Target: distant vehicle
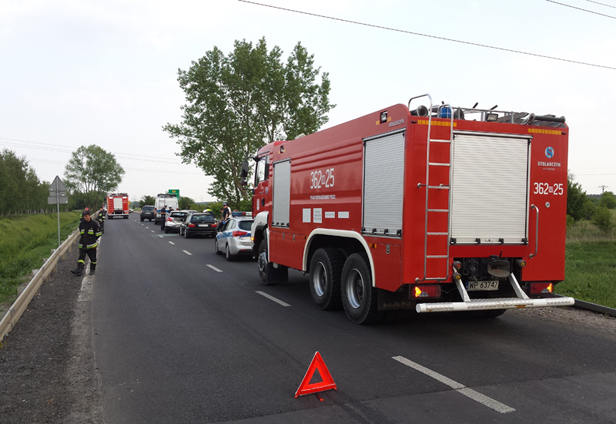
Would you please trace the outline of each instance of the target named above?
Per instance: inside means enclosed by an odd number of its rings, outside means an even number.
[[[204,213],[194,212],[189,214],[181,225],[179,230],[180,236],[184,235],[186,239],[196,235],[212,236],[213,238],[216,234],[216,230],[218,223],[216,219],[209,213]]]
[[[145,219],[149,219],[150,221],[155,220],[156,216],[156,212],[155,207],[150,205],[147,205],[142,207],[140,215],[140,220],[142,223]]]
[[[129,214],[129,207],[128,194],[124,193],[113,193],[108,195],[107,199],[108,207],[108,218],[120,217],[128,220]]]
[[[180,225],[182,224],[189,213],[186,211],[172,211],[167,217],[165,222],[164,229],[164,233],[175,232],[179,233]]]
[[[161,216],[160,212],[163,207],[166,207],[167,211],[171,207],[174,211],[179,209],[179,205],[178,198],[173,194],[166,194],[158,194],[155,202],[156,216],[155,220],[155,224],[160,224],[161,220]]]
[[[251,236],[251,226],[254,220],[250,217],[231,217],[220,232],[216,235],[215,248],[216,255],[224,252],[226,259],[230,261],[236,256],[241,255],[253,255]]]

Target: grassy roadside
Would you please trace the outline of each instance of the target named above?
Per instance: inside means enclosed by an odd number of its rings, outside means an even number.
[[[16,295],[17,286],[23,282],[23,277],[27,276],[33,269],[40,268],[43,262],[43,258],[48,258],[52,249],[57,247],[57,214],[35,214],[6,218],[0,218],[0,303],[12,301]],[[61,235],[62,241],[78,227],[80,212],[61,212],[60,217]]]
[[[608,307],[616,308],[616,236],[604,234],[589,221],[581,221],[570,228],[567,235],[565,281],[555,286],[555,293],[572,297]]]

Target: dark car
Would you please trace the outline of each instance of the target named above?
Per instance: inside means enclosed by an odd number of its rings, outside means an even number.
[[[154,206],[146,205],[141,208],[140,219],[142,223],[145,219],[149,219],[150,221],[155,220],[156,216],[156,212]]]
[[[215,236],[218,223],[216,219],[209,213],[192,213],[186,217],[186,220],[180,225],[180,235],[184,235],[187,239],[195,235]]]

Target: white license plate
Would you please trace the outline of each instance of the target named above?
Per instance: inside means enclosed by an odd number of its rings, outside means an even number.
[[[199,227],[208,227],[208,225],[206,224],[198,224]]]
[[[499,286],[499,281],[469,281],[467,289],[469,291],[494,291],[498,290]]]

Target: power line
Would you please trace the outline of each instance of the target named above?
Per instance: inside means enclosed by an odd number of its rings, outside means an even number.
[[[0,140],[8,140],[9,142],[4,141],[0,143],[1,145],[9,147],[23,147],[32,149],[71,153],[77,148],[73,147],[53,144],[6,138],[0,137]],[[143,155],[135,156],[135,154],[112,152],[115,155],[124,159],[151,162],[156,162],[166,164],[178,165],[182,163],[172,159],[148,156]]]
[[[559,61],[613,70],[616,70],[616,67],[601,65],[561,58],[538,54],[488,45],[431,35],[372,24],[323,15],[286,8],[244,0],[238,0],[238,1],[255,5],[265,7],[316,17],[328,19],[352,24],[365,26],[397,32],[452,42],[497,50],[530,56]]]
[[[586,0],[589,2],[597,4],[608,7],[613,8],[615,8],[616,10],[616,6],[614,6],[606,4],[591,0]]]
[[[596,12],[581,8],[569,5],[551,0],[546,0],[546,1],[563,6],[590,13],[609,18],[616,19],[616,17]]]

